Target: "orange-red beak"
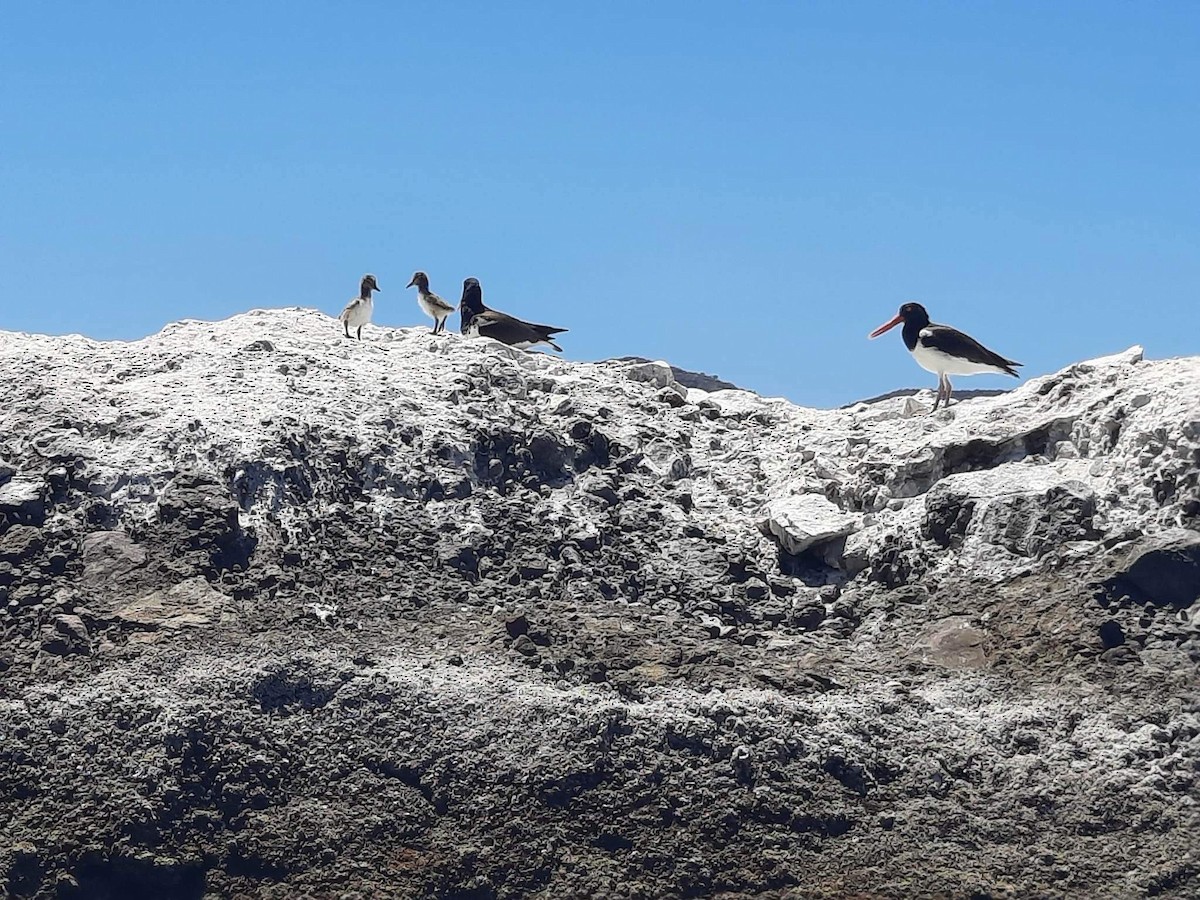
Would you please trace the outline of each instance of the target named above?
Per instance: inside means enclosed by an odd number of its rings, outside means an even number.
[[[904,320],[903,315],[898,315],[869,334],[869,339],[873,339],[881,335],[897,325],[901,324]]]

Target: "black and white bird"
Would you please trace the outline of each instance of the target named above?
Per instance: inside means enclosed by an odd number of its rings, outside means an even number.
[[[350,338],[350,328],[355,328],[359,340],[361,340],[362,327],[371,321],[373,310],[372,292],[380,290],[374,275],[366,273],[361,280],[359,296],[351,300],[340,314],[339,319],[344,323],[345,337]]]
[[[467,278],[464,282],[463,294],[459,307],[461,322],[460,329],[464,335],[488,337],[521,349],[528,349],[541,344],[547,345],[559,352],[563,349],[552,340],[553,336],[567,331],[567,329],[525,322],[501,312],[487,308],[483,303],[480,282],[474,278]]]
[[[406,287],[418,286],[418,302],[423,311],[436,321],[432,332],[436,334],[444,330],[446,319],[455,311],[453,305],[429,290],[429,279],[426,273],[422,271],[416,271]]]
[[[918,364],[923,368],[939,376],[937,399],[931,411],[935,411],[942,402],[949,406],[952,390],[949,376],[986,373],[1005,374],[1020,378],[1015,368],[1023,364],[1006,358],[990,350],[968,335],[949,326],[932,323],[925,308],[920,303],[910,302],[902,305],[894,318],[872,332],[869,336],[872,340],[903,322],[903,341]]]

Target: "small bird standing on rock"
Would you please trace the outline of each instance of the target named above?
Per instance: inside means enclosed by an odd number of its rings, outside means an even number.
[[[373,310],[372,291],[380,291],[374,274],[365,274],[361,280],[359,296],[349,302],[338,318],[344,323],[345,337],[350,338],[350,328],[357,328],[357,338],[361,340],[362,327],[371,321]]]
[[[435,324],[432,333],[437,334],[444,330],[445,321],[454,311],[454,306],[429,290],[429,277],[422,271],[416,271],[406,287],[418,286],[418,303],[425,313],[435,320]]]
[[[871,333],[868,338],[874,339],[899,324],[904,323],[902,334],[905,345],[921,367],[939,376],[937,397],[931,412],[936,411],[942,401],[949,407],[952,390],[949,375],[963,375],[985,373],[1005,374],[1020,378],[1015,368],[1023,364],[1006,358],[986,348],[970,336],[949,326],[932,323],[925,308],[920,303],[910,302],[902,305],[895,317]]]
[[[474,277],[465,279],[463,294],[459,308],[461,320],[460,330],[465,335],[488,337],[521,349],[527,349],[544,343],[560,353],[563,349],[551,339],[554,334],[565,333],[567,329],[524,322],[502,312],[490,309],[483,305],[480,282]]]

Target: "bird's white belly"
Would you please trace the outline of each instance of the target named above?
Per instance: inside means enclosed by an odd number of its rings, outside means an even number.
[[[349,327],[354,328],[367,324],[371,321],[373,308],[373,302],[369,299],[353,304],[344,312],[344,320]]]
[[[1006,374],[996,366],[978,363],[952,356],[942,351],[930,348],[919,342],[911,352],[916,362],[927,371],[940,375],[965,375],[985,373]]]
[[[452,311],[452,309],[439,306],[434,303],[426,296],[418,296],[418,302],[424,312],[432,318],[438,320],[447,317]]]

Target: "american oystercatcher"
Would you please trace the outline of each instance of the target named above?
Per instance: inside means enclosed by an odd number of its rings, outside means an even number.
[[[949,326],[931,323],[927,311],[920,303],[910,302],[902,305],[894,318],[872,332],[869,336],[872,340],[903,322],[904,327],[902,333],[904,343],[918,364],[923,368],[939,376],[938,394],[931,412],[936,410],[942,401],[949,407],[952,390],[949,376],[985,373],[1005,374],[1020,378],[1015,368],[1023,364],[1006,358],[986,348],[969,335]]]
[[[432,333],[436,334],[444,330],[445,321],[454,311],[454,306],[429,290],[429,277],[422,271],[416,271],[406,288],[416,285],[418,289],[418,302],[423,311],[436,321]]]
[[[474,277],[465,279],[463,294],[459,307],[461,321],[460,330],[464,335],[488,337],[521,349],[527,349],[544,343],[560,353],[563,349],[552,340],[552,336],[567,331],[567,329],[525,322],[501,312],[487,308],[483,303],[481,285]]]
[[[351,300],[340,314],[339,319],[344,323],[345,337],[350,338],[350,328],[357,328],[357,339],[361,340],[362,327],[371,321],[373,310],[372,291],[380,291],[375,276],[371,274],[365,274],[361,280],[359,296]]]

